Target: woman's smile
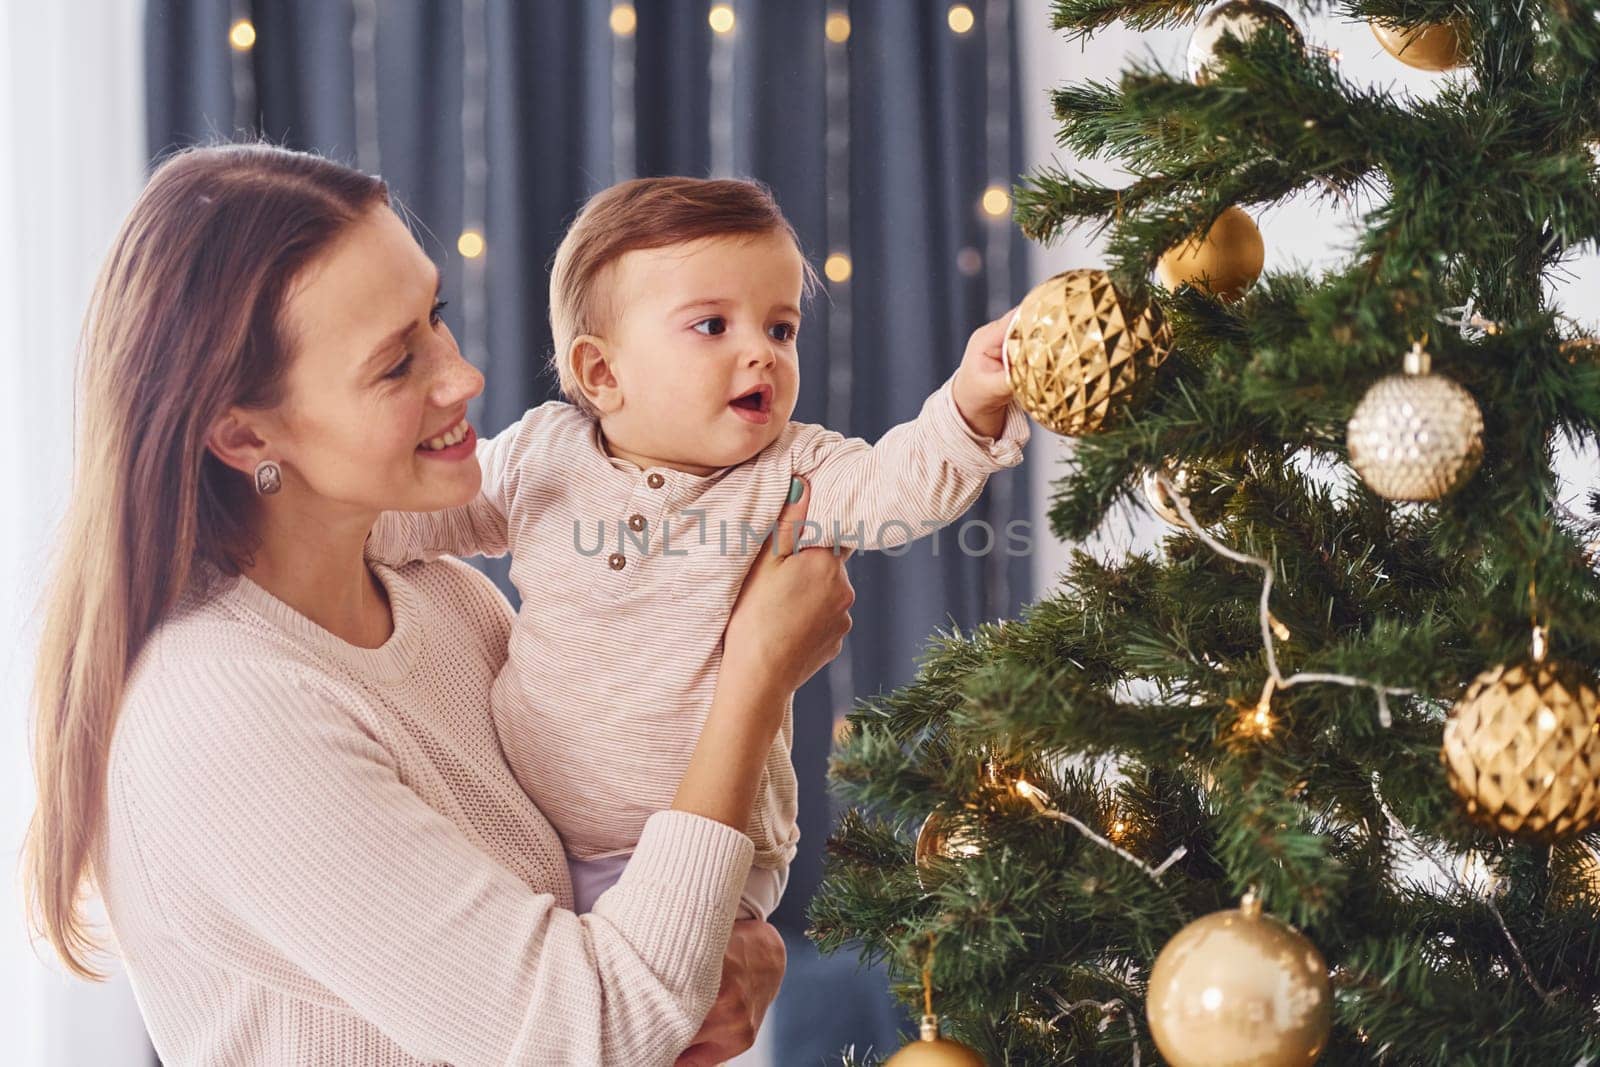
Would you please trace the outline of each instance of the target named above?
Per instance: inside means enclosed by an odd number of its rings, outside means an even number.
[[[459,460],[475,455],[477,436],[475,430],[464,417],[459,423],[444,432],[425,441],[416,447],[417,454],[433,459],[452,461]]]

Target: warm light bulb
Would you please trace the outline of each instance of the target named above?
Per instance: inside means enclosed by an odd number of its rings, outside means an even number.
[[[948,10],[947,19],[950,29],[957,34],[966,34],[972,29],[975,23],[975,18],[972,10],[967,4],[952,4]]]
[[[711,29],[718,34],[727,34],[733,30],[735,23],[735,15],[732,6],[728,4],[717,4],[712,6],[709,12],[708,19]]]
[[[1272,728],[1272,718],[1270,712],[1264,704],[1256,708],[1252,717],[1255,730],[1263,736],[1270,736]]]
[[[844,253],[836,252],[831,254],[826,258],[824,266],[824,273],[829,280],[836,283],[843,283],[851,277],[852,271],[851,259]]]
[[[486,247],[486,243],[482,233],[474,229],[469,229],[462,232],[458,240],[458,250],[463,257],[470,259],[476,259],[483,255]]]
[[[633,4],[622,3],[614,6],[611,11],[609,20],[610,28],[614,35],[621,37],[630,37],[635,33],[637,26],[637,15]]]
[[[832,12],[825,19],[825,34],[828,40],[835,43],[842,43],[848,40],[851,32],[851,23],[848,15],[842,12]]]
[[[841,746],[849,740],[853,729],[851,722],[846,716],[840,716],[834,720],[832,732],[833,741],[836,746]]]
[[[251,49],[256,41],[257,35],[253,25],[248,19],[240,19],[233,23],[229,32],[229,43],[237,51],[243,52]]]
[[[1006,189],[997,185],[991,185],[984,192],[981,200],[983,211],[991,217],[1001,217],[1008,214],[1011,206],[1011,199]]]

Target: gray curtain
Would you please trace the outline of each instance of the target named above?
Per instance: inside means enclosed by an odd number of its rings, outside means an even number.
[[[728,115],[726,96],[712,97],[713,40],[705,0],[641,0],[636,6],[631,97],[617,100],[610,2],[602,0],[147,0],[148,143],[152,162],[177,147],[220,137],[260,137],[358,164],[358,82],[375,87],[377,166],[443,270],[450,324],[461,337],[462,285],[480,271],[485,289],[480,359],[488,382],[474,419],[489,434],[556,393],[548,374],[547,265],[566,224],[586,196],[620,178],[612,120],[618,107],[633,111],[632,173],[707,175],[713,165],[714,112]],[[1002,100],[998,142],[990,113],[996,47],[1007,75],[1015,66],[1014,20],[1002,42],[985,37],[1004,11],[974,0],[975,28],[958,36],[947,26],[947,5],[926,0],[742,0],[730,42],[732,172],[768,182],[818,268],[829,251],[828,212],[847,219],[852,275],[806,308],[798,418],[871,439],[909,417],[959,362],[967,335],[995,309],[994,280],[1013,303],[1025,289],[1024,244],[1005,220],[986,218],[977,207],[985,186],[1021,173],[1021,128],[1014,76]],[[927,538],[895,558],[867,553],[851,565],[858,596],[853,633],[840,660],[797,695],[795,760],[802,787],[802,850],[776,921],[791,939],[791,967],[774,1020],[781,1063],[814,1063],[848,1043],[893,1048],[896,1012],[886,1006],[881,975],[859,974],[853,959],[818,960],[803,939],[804,909],[821,875],[823,845],[833,818],[825,788],[825,766],[836,705],[908,682],[931,631],[1012,614],[1032,595],[1027,557],[964,555],[948,530],[937,547]],[[464,220],[463,73],[466,34],[480,34],[487,47],[485,259],[465,265],[454,244]],[[853,28],[843,54],[848,81],[848,185],[828,187],[824,19],[847,11]],[[995,478],[970,516],[997,530],[1029,516],[1025,479],[1018,470]],[[226,47],[229,25],[250,18],[258,36],[247,54]],[[848,331],[830,330],[830,316],[849,304]],[[502,567],[485,565],[515,602]]]

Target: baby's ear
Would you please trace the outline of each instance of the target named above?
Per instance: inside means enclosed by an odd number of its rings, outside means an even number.
[[[621,388],[611,366],[609,349],[605,341],[597,336],[585,334],[575,338],[569,347],[567,357],[572,376],[578,390],[601,415],[611,414],[622,406]]]

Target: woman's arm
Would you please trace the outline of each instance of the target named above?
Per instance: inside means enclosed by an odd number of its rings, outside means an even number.
[[[851,552],[819,547],[793,551],[809,502],[809,487],[802,481],[802,496],[782,509],[775,530],[754,561],[728,623],[718,684],[705,725],[674,800],[673,809],[698,814],[737,829],[748,825],[755,794],[788,697],[824,664],[835,658],[852,623],[848,611],[855,597],[843,564]]]
[[[630,865],[592,913],[581,917],[556,905],[553,886],[530,887],[403,782],[391,753],[316,675],[284,671],[282,662],[196,661],[170,664],[171,674],[126,707],[109,787],[112,877],[122,886],[142,886],[173,937],[243,980],[280,988],[288,975],[304,972],[306,995],[335,998],[419,1059],[467,1065],[551,1063],[666,1065],[686,1047],[715,997],[730,928],[754,849],[737,830],[685,812],[659,812],[648,821]],[[556,837],[526,842],[552,864],[564,863]],[[157,700],[207,708],[205,716],[163,714]]]
[[[753,563],[727,627],[722,668],[712,708],[673,806],[735,827],[746,826],[758,781],[789,694],[836,655],[851,623],[848,611],[854,596],[843,565],[850,552],[813,547],[793,554],[809,502],[809,487],[801,479],[802,497],[782,510],[776,530]],[[722,982],[713,1008],[678,1063],[679,1067],[707,1067],[725,1062],[751,1046],[767,1008],[778,992],[786,962],[782,937],[766,922],[736,922],[723,965]]]

